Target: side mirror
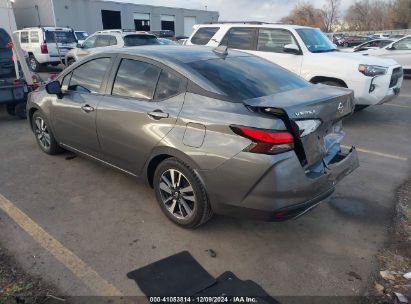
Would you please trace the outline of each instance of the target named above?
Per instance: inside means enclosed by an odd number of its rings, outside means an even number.
[[[83,45],[81,43],[77,43],[77,48],[83,48]]]
[[[389,46],[385,49],[390,50],[395,50],[396,49],[394,45],[390,46]]]
[[[286,53],[288,53],[297,55],[301,54],[300,50],[298,46],[294,44],[288,44],[284,46],[283,51]]]
[[[46,90],[48,94],[52,94],[57,95],[58,98],[61,98],[63,94],[61,88],[60,82],[56,80],[56,81],[49,82],[46,86]]]

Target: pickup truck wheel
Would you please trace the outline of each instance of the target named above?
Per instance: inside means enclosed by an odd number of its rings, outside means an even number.
[[[46,119],[39,111],[34,113],[32,120],[32,128],[35,134],[36,140],[41,149],[46,153],[50,155],[54,155],[59,153],[64,150],[60,147],[55,139],[53,134]]]
[[[15,115],[20,118],[22,119],[26,119],[27,117],[26,108],[26,104],[25,102],[21,102],[15,106]]]
[[[168,158],[158,165],[154,175],[153,184],[159,206],[167,217],[176,224],[184,228],[195,228],[205,223],[212,217],[213,213],[208,200],[204,186],[195,173],[190,167],[175,158]]]
[[[17,105],[13,104],[7,104],[6,106],[6,110],[9,115],[14,116],[16,115],[15,110],[15,106]]]
[[[324,82],[320,82],[320,83],[331,86],[340,87],[345,87],[344,85],[338,82],[334,81],[322,81]]]
[[[28,60],[29,64],[30,67],[32,71],[36,72],[40,72],[43,66],[42,64],[38,62],[34,56],[35,55],[30,55]]]

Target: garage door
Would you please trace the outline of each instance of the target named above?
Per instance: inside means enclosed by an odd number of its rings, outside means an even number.
[[[161,30],[169,30],[175,32],[175,16],[173,15],[161,15]]]
[[[184,17],[184,35],[188,37],[191,35],[193,31],[193,27],[196,23],[196,17]]]

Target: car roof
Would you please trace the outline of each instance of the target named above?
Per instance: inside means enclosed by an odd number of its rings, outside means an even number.
[[[141,46],[122,48],[114,48],[110,47],[94,56],[102,57],[109,54],[118,54],[136,56],[162,63],[178,72],[187,78],[196,83],[206,90],[217,93],[220,91],[213,85],[202,77],[196,74],[187,64],[192,62],[209,60],[214,59],[220,59],[224,57],[212,48],[204,46],[190,46],[185,47],[178,45],[148,45],[146,46]],[[228,50],[228,54],[223,58],[243,57],[252,57],[254,56],[240,51]]]
[[[193,27],[196,29],[200,27],[218,27],[223,28],[240,27],[271,28],[292,29],[298,29],[302,28],[313,29],[313,27],[289,24],[275,23],[262,23],[264,22],[258,23],[246,23],[248,22],[241,23],[237,23],[235,22],[231,23],[227,23],[222,23],[199,24],[198,24]]]

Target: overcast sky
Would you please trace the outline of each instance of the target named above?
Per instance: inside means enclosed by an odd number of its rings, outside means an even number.
[[[210,10],[220,11],[220,21],[254,20],[270,22],[276,22],[284,16],[288,14],[295,4],[299,2],[299,0],[113,0],[118,1],[153,5],[164,6],[178,7],[196,9],[205,9],[205,5]],[[324,5],[324,0],[310,0],[316,7],[320,8]],[[342,0],[342,9],[346,9],[355,0]]]

